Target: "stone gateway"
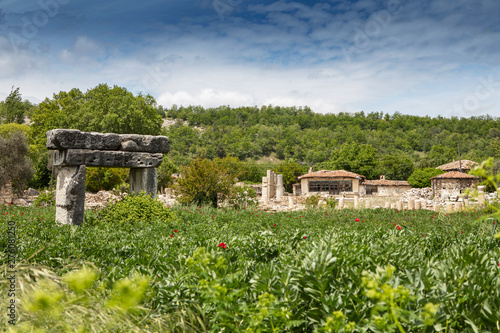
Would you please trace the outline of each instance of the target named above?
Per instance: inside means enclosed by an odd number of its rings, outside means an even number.
[[[157,168],[162,162],[163,154],[169,152],[169,139],[164,136],[152,136],[148,135],[83,132],[71,129],[55,129],[47,132],[47,148],[55,150],[54,165],[57,169],[56,216],[56,222],[63,224],[82,225],[84,215],[86,166],[105,167],[119,167],[130,168],[130,192],[135,193],[143,191],[155,197],[157,192]]]

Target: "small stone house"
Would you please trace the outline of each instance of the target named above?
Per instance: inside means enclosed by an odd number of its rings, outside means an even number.
[[[458,196],[462,193],[467,189],[472,189],[479,181],[479,177],[456,171],[451,171],[431,178],[431,184],[434,198],[435,197],[447,198],[451,196]]]
[[[436,169],[440,169],[446,172],[452,171],[467,172],[474,168],[474,167],[478,165],[478,163],[470,160],[462,160],[460,161],[455,161],[436,167]]]
[[[368,180],[364,181],[361,185],[360,194],[363,195],[386,196],[398,196],[405,192],[411,188],[410,184],[406,181],[390,180],[386,180],[384,175],[382,175],[379,180]]]
[[[365,179],[365,177],[356,173],[343,170],[322,170],[314,172],[311,169],[309,173],[298,177],[301,185],[301,194],[305,195],[309,193],[327,193],[331,195],[352,194],[359,193],[360,185]]]

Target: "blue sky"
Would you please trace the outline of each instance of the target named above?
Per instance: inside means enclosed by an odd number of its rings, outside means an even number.
[[[23,97],[38,102],[58,92],[78,88],[85,91],[101,83],[123,86],[134,93],[152,94],[160,105],[242,106],[281,105],[310,106],[314,112],[330,113],[358,111],[467,117],[485,115],[500,116],[500,0],[370,0],[350,1],[336,0],[314,1],[204,0],[169,1],[165,0],[123,1],[31,0],[0,0],[0,99],[5,99],[13,86],[20,87]]]

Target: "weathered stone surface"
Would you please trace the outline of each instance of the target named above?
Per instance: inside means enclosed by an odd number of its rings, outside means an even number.
[[[169,140],[167,137],[163,136],[137,135],[138,134],[122,134],[124,135],[119,135],[121,143],[120,150],[129,151],[147,152],[154,153],[167,153],[169,150]]]
[[[82,132],[78,130],[70,129],[55,129],[47,132],[47,148],[56,150],[73,149],[108,150],[118,150],[138,152],[161,153],[165,153],[169,151],[169,139],[164,136],[158,136],[131,134],[100,133],[96,132]]]
[[[60,167],[57,179],[56,204],[56,222],[63,224],[80,225],[83,223],[84,215],[85,189],[85,181],[86,167],[83,165],[79,166]]]
[[[142,191],[149,194],[154,198],[156,197],[157,193],[157,168],[132,168],[129,175],[130,189],[130,193],[138,193]]]
[[[72,129],[54,129],[46,133],[47,139],[47,149],[56,149],[60,150],[65,149],[91,149],[114,150],[119,150],[121,142],[118,134],[110,133],[84,132]]]
[[[59,166],[72,166],[81,165],[107,167],[147,168],[157,167],[162,163],[163,154],[159,153],[155,154],[140,152],[112,151],[89,150],[85,149],[70,149],[66,150],[59,150],[55,152],[54,165]]]

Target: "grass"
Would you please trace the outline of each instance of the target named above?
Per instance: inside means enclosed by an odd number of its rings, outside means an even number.
[[[447,214],[428,211],[364,210],[314,210],[276,213],[257,210],[214,209],[207,207],[173,207],[175,220],[156,219],[126,223],[96,223],[79,227],[54,225],[55,208],[2,206],[0,210],[4,229],[9,221],[15,221],[19,268],[18,281],[26,281],[26,295],[39,281],[52,280],[62,291],[66,301],[79,306],[60,313],[78,324],[78,311],[86,311],[95,329],[106,327],[114,331],[251,332],[400,331],[413,332],[440,331],[455,332],[496,331],[500,320],[499,242],[494,239],[490,245],[494,222],[485,220],[484,212],[476,211]],[[117,285],[138,276],[148,277],[149,286],[140,302],[133,306],[136,310],[125,315],[106,307]],[[88,305],[76,303],[74,292],[62,278],[84,266],[96,269],[96,283],[87,289]],[[44,321],[41,314],[22,308],[21,321],[48,331],[64,331],[65,327],[51,328],[49,320]],[[4,278],[0,298],[3,305],[8,301]],[[86,219],[95,222],[98,212],[86,211]],[[7,233],[3,232],[0,239],[1,248],[7,248]],[[99,319],[88,303],[105,314]],[[6,254],[0,251],[0,264],[6,264]],[[33,270],[46,272],[47,277],[37,277]]]

